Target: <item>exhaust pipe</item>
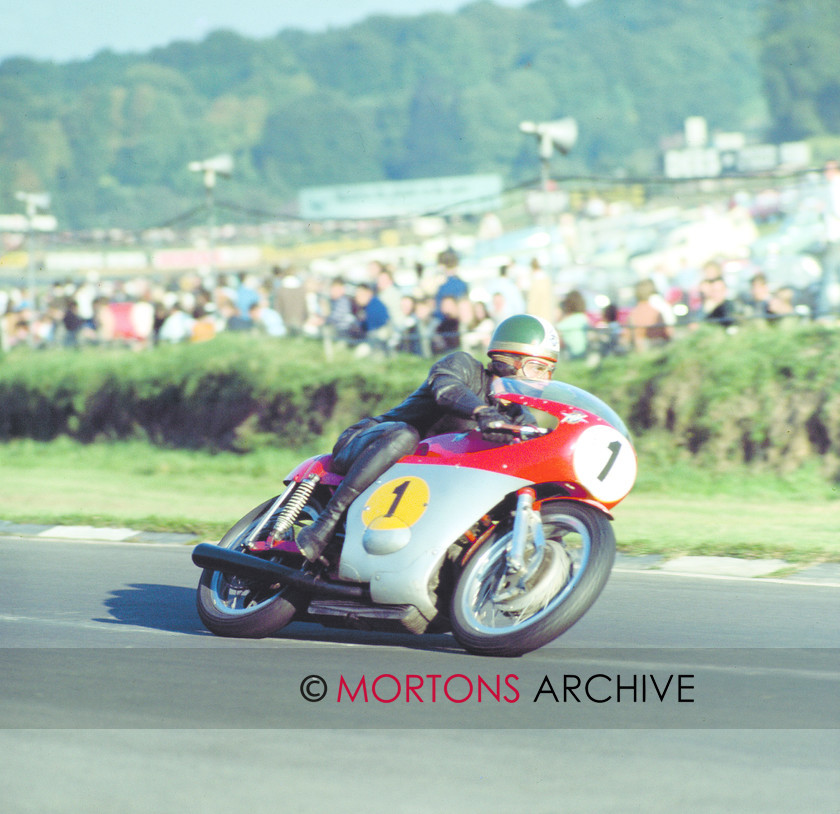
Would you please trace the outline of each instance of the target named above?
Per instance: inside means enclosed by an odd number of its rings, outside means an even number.
[[[370,602],[370,597],[365,587],[323,581],[283,565],[241,552],[202,542],[193,549],[192,560],[195,565],[235,576],[273,584],[279,582],[302,590],[316,596]]]

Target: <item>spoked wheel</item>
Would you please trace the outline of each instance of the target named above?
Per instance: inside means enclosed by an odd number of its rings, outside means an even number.
[[[204,625],[216,635],[232,637],[260,638],[270,635],[291,622],[303,600],[299,592],[287,586],[266,584],[204,568],[200,578],[197,593],[197,611]],[[252,533],[266,517],[276,499],[272,499],[255,508],[239,521],[224,536],[218,545],[235,550],[243,550]],[[300,554],[279,551],[266,556],[272,560],[293,568],[303,568],[307,563]],[[302,509],[295,523],[295,534],[320,513],[320,506],[312,500]]]
[[[594,602],[607,582],[615,555],[615,537],[608,518],[596,508],[569,501],[558,501],[544,504],[541,513],[546,546],[539,552],[531,542],[525,548],[525,574],[508,574],[506,552],[511,541],[512,528],[501,529],[470,560],[461,574],[452,600],[450,617],[455,637],[469,651],[484,655],[517,656],[538,648],[553,640],[579,620]]]

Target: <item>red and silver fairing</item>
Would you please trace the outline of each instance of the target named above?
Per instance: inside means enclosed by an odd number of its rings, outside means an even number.
[[[629,493],[636,478],[636,457],[626,427],[610,407],[587,392],[560,382],[539,382],[517,379],[502,379],[497,395],[501,400],[520,403],[548,433],[526,441],[498,446],[484,441],[477,431],[431,438],[421,443],[414,455],[405,457],[381,476],[350,507],[339,569],[339,579],[370,584],[370,593],[375,603],[415,605],[428,619],[434,617],[435,609],[428,587],[450,545],[483,516],[511,494],[529,486],[542,486],[537,495],[542,499],[561,498],[588,502],[606,513]]]

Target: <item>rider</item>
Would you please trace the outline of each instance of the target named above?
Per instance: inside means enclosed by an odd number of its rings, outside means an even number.
[[[520,405],[512,404],[503,407],[491,396],[491,386],[496,377],[512,376],[533,379],[551,379],[559,354],[558,333],[548,321],[532,315],[518,314],[499,322],[486,349],[491,361],[487,367],[466,352],[456,351],[433,363],[425,382],[399,405],[376,417],[363,419],[344,431],[333,448],[330,470],[345,477],[320,515],[299,533],[296,542],[301,553],[311,562],[317,561],[325,550],[341,517],[358,495],[399,459],[414,452],[420,439],[447,432],[461,432],[478,428],[485,439],[498,443],[509,442],[511,435],[498,432],[501,423],[523,423],[523,411]]]

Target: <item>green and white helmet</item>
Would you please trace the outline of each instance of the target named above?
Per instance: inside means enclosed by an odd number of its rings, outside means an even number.
[[[489,342],[487,353],[491,356],[497,353],[511,354],[538,358],[556,363],[559,357],[560,345],[558,333],[550,322],[542,318],[526,314],[519,314],[504,319],[496,328]]]

